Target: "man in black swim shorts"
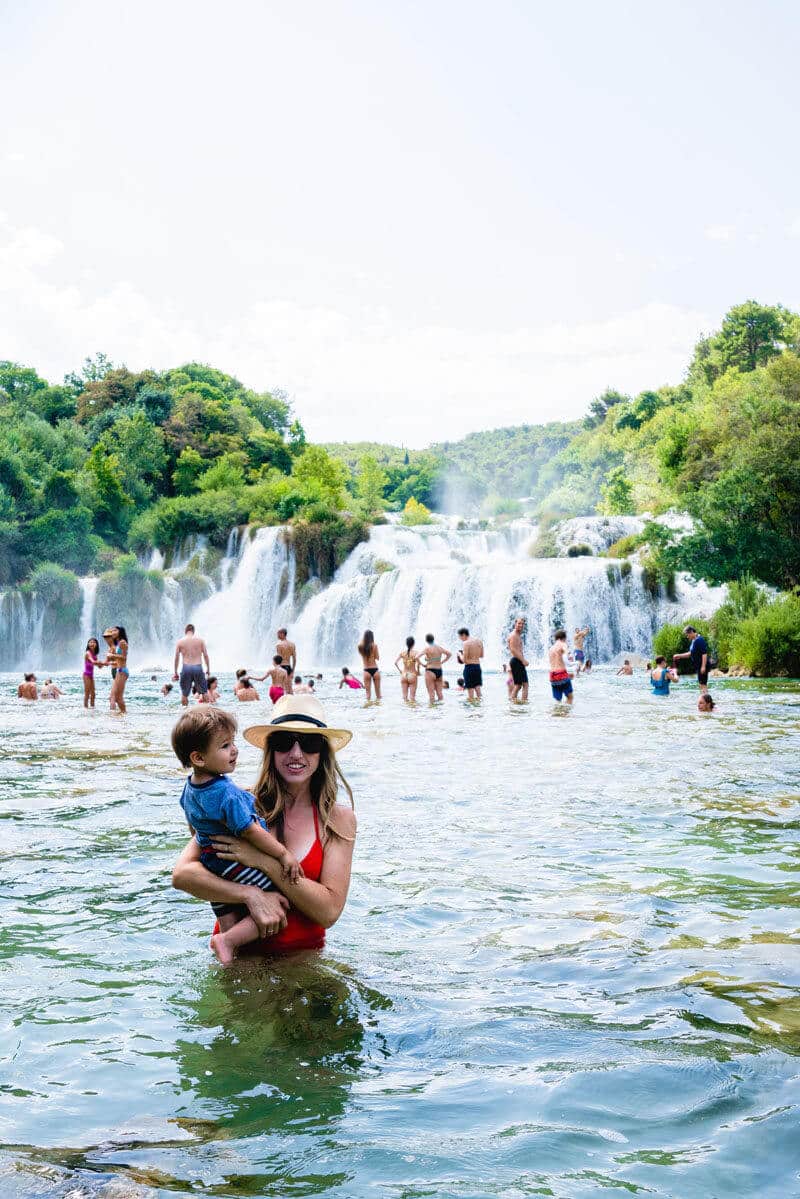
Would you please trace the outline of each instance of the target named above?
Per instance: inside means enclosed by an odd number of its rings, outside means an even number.
[[[522,638],[525,627],[525,618],[517,618],[511,633],[508,637],[507,642],[511,656],[509,664],[513,685],[510,691],[510,698],[512,702],[527,702],[529,681],[527,671],[528,662],[525,658]]]
[[[690,651],[673,655],[673,665],[677,660],[690,658],[693,668],[696,672],[701,694],[708,694],[709,653],[708,645],[704,637],[692,626],[687,625],[683,631],[690,643]]]
[[[462,643],[462,649],[459,656],[464,666],[463,677],[468,700],[481,700],[482,674],[480,660],[484,655],[484,649],[482,641],[475,637],[471,637],[467,628],[463,627],[457,631]]]

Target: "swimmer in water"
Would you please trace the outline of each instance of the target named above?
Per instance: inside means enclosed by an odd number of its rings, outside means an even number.
[[[632,676],[634,672],[629,660],[625,658],[623,664],[617,672],[617,676]]]
[[[34,673],[25,673],[23,683],[19,684],[18,688],[17,697],[31,701],[35,701],[39,698],[38,694],[36,677]]]
[[[248,677],[245,677],[240,680],[236,695],[239,702],[252,702],[257,701],[261,698],[259,694]]]
[[[699,712],[712,712],[716,706],[712,695],[706,691],[699,696],[697,706]]]
[[[338,685],[339,689],[345,686],[352,690],[363,689],[362,683],[350,673],[348,667],[342,667],[342,677]]]
[[[561,629],[554,634],[554,642],[548,651],[550,672],[549,676],[553,697],[559,703],[565,698],[570,706],[573,702],[572,674],[567,670],[566,660],[567,652],[567,635],[565,630]]]
[[[48,678],[42,687],[40,693],[40,699],[56,700],[64,694],[53,681],[51,678]]]

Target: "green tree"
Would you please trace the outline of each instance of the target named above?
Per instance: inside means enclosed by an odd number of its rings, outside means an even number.
[[[32,406],[37,392],[46,389],[48,385],[37,373],[34,369],[4,359],[0,364],[0,403],[4,400],[9,401],[21,408]]]
[[[134,510],[134,503],[122,486],[122,466],[116,454],[107,454],[99,444],[94,446],[87,459],[86,466],[90,494],[96,529],[100,536],[109,538],[113,543],[120,544],[129,526]]]
[[[632,514],[635,510],[633,502],[633,489],[631,483],[626,477],[624,467],[618,466],[609,472],[605,482],[601,487],[602,498],[597,510],[606,515],[625,515]]]
[[[584,426],[588,429],[592,429],[602,424],[610,410],[620,404],[628,404],[631,398],[611,388],[607,388],[601,395],[592,400],[589,406],[589,413],[584,420]]]
[[[356,479],[356,491],[364,512],[368,519],[376,516],[384,510],[384,490],[388,481],[387,475],[373,455],[364,455],[361,460],[359,472]]]
[[[99,447],[108,454],[114,454],[119,464],[122,486],[137,507],[141,507],[152,498],[156,484],[162,481],[167,463],[162,430],[151,423],[142,409],[137,409],[130,415],[126,415],[115,421],[98,442]]]
[[[337,511],[346,507],[346,473],[341,463],[335,460],[320,446],[307,446],[294,462],[293,476],[300,485],[311,493],[317,490],[324,501]]]
[[[247,460],[245,454],[227,454],[222,456],[197,479],[197,489],[202,492],[241,489],[245,483],[245,476],[244,467]]]
[[[196,490],[197,479],[207,467],[207,463],[195,449],[187,446],[178,457],[172,476],[173,485],[178,495],[188,495]]]
[[[724,318],[719,332],[710,338],[701,340],[696,349],[694,359],[690,369],[690,376],[705,378],[706,382],[712,382],[727,370],[733,368],[743,372],[752,372],[779,354],[791,339],[794,324],[791,313],[781,306],[765,306],[751,300],[730,309]]]

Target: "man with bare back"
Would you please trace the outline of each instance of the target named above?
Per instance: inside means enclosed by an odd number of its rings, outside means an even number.
[[[286,688],[287,693],[292,693],[292,681],[296,672],[296,647],[294,643],[288,640],[287,628],[282,628],[277,631],[276,655],[280,656],[282,665],[288,676],[288,684]]]
[[[474,636],[470,636],[469,631],[465,626],[457,631],[462,643],[462,648],[459,656],[464,668],[463,672],[464,684],[468,700],[481,700],[482,674],[480,662],[484,655],[484,649],[483,642]]]
[[[426,637],[426,647],[419,653],[418,657],[425,669],[424,679],[431,704],[436,700],[443,701],[443,687],[442,683],[444,663],[452,657],[451,653],[436,643],[433,634],[429,633]]]
[[[513,685],[510,690],[510,698],[512,702],[520,702],[524,703],[528,701],[529,681],[527,671],[528,662],[524,655],[524,650],[522,638],[525,628],[525,618],[516,618],[513,629],[507,640],[508,648],[511,656],[509,664]]]
[[[584,644],[586,636],[590,633],[590,625],[583,628],[575,628],[573,639],[574,649],[574,659],[576,663],[576,677],[581,673],[584,668],[585,656]]]
[[[208,689],[207,676],[210,672],[209,658],[205,642],[196,634],[194,625],[190,623],[185,626],[185,635],[176,642],[173,670],[173,681],[180,681],[181,697],[181,706],[188,706],[188,702],[193,686],[200,696],[206,696]],[[178,671],[179,660],[182,656],[182,668],[179,676]],[[205,661],[205,673],[202,665]]]
[[[553,696],[559,703],[564,697],[571,706],[573,700],[572,677],[566,666],[567,648],[567,635],[565,630],[561,629],[554,634],[554,643],[549,650],[550,683]]]

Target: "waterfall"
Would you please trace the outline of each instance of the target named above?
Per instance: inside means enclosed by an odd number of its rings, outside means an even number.
[[[326,665],[352,664],[363,628],[373,629],[387,666],[403,646],[407,635],[414,635],[420,648],[428,631],[449,648],[458,646],[457,629],[464,625],[484,640],[487,667],[498,667],[507,657],[506,638],[516,615],[527,619],[526,650],[531,663],[542,665],[554,628],[592,627],[586,648],[595,661],[608,661],[624,650],[649,655],[654,631],[665,621],[709,613],[724,599],[724,592],[681,580],[676,603],[652,596],[643,585],[641,568],[632,564],[627,575],[616,561],[591,557],[546,559],[530,558],[528,550],[536,529],[524,521],[491,532],[458,528],[455,524],[409,529],[392,524],[373,528],[368,542],[356,548],[328,587],[312,598],[293,623],[293,638],[301,649],[303,659]]]
[[[17,589],[0,593],[0,669],[10,671],[42,669],[42,649],[41,640],[45,608],[38,596],[25,594]]]
[[[498,667],[507,656],[506,637],[516,615],[527,618],[526,653],[533,664],[542,664],[554,629],[591,625],[587,651],[596,662],[608,661],[624,651],[648,655],[659,624],[709,614],[724,600],[724,591],[678,578],[675,602],[649,594],[637,564],[596,557],[540,559],[529,556],[537,527],[524,519],[490,529],[445,518],[430,526],[406,528],[395,522],[373,527],[368,540],[355,548],[327,586],[314,579],[296,595],[296,563],[282,527],[232,529],[222,559],[213,568],[205,537],[188,539],[172,553],[172,565],[162,573],[163,584],[146,578],[105,606],[135,634],[131,644],[133,667],[170,663],[175,641],[189,619],[206,640],[214,669],[269,666],[278,626],[286,625],[298,646],[302,666],[357,665],[356,646],[365,627],[373,628],[387,668],[410,633],[421,647],[428,631],[452,650],[457,647],[457,629],[464,625],[484,640],[487,667]],[[0,669],[40,669],[43,661],[41,634],[45,610],[37,596],[10,590],[0,596]],[[564,539],[600,546],[634,529],[636,518],[586,517],[572,523]],[[84,578],[80,630],[81,646],[99,631],[92,626],[110,613],[102,611],[97,579]],[[64,660],[65,647],[49,646],[47,667]]]
[[[82,593],[82,604],[79,637],[81,654],[90,637],[100,638],[100,632],[95,627],[95,600],[99,578],[92,576],[87,576],[79,580]]]

